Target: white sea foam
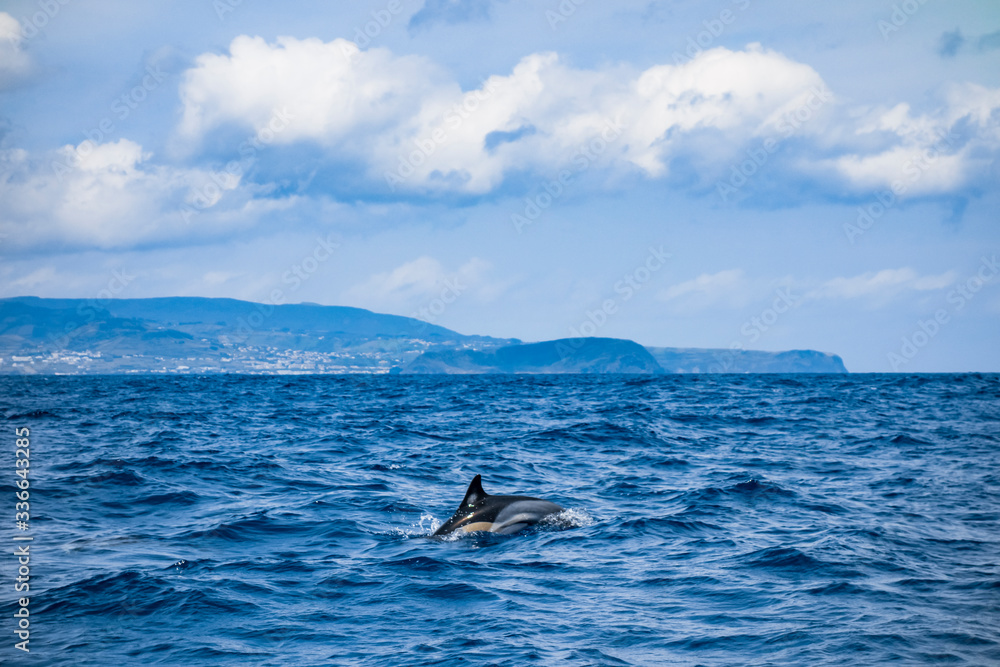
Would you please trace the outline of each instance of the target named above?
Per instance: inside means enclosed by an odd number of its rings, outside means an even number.
[[[539,525],[554,527],[560,529],[578,528],[592,525],[597,521],[588,511],[582,508],[569,508],[545,518]]]

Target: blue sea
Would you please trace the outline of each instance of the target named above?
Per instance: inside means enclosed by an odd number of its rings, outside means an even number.
[[[5,515],[0,560],[0,663],[26,665],[761,665],[1000,664],[1000,375],[390,376],[219,376],[0,377],[0,408],[5,424],[0,460],[0,516]],[[567,508],[552,521],[512,536],[478,533],[445,539],[428,537],[455,509],[476,473],[489,493],[543,497]],[[30,536],[30,654],[15,649],[15,543],[16,535]],[[15,428],[30,428],[30,530],[14,529]]]

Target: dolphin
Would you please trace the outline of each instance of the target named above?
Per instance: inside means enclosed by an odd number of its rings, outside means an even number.
[[[455,513],[435,532],[433,536],[446,535],[455,532],[466,532],[486,531],[507,535],[512,534],[537,523],[545,517],[564,510],[560,505],[533,497],[508,495],[489,495],[482,489],[481,476],[477,474],[470,484],[464,498]]]

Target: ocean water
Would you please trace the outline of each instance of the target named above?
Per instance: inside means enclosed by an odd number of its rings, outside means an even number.
[[[0,405],[6,443],[0,443],[0,515],[6,514],[0,569],[0,663],[32,665],[755,665],[1000,664],[1000,375],[977,375],[376,377],[0,377]],[[551,523],[513,536],[474,534],[452,539],[427,538],[456,508],[471,478],[479,472],[488,493],[521,493],[555,501],[568,509]],[[14,535],[30,535],[30,654],[15,648]],[[30,531],[14,530],[14,429],[30,428]]]

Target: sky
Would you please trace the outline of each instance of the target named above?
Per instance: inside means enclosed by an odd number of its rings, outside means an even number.
[[[384,0],[365,2],[221,0],[127,2],[123,0],[9,0],[0,2],[0,297],[134,298],[168,296],[228,297],[266,303],[345,305],[424,319],[460,332],[535,341],[585,335],[628,338],[649,346],[819,350],[840,355],[851,372],[1000,372],[1000,6],[995,0],[843,0],[839,2],[596,0]]]

